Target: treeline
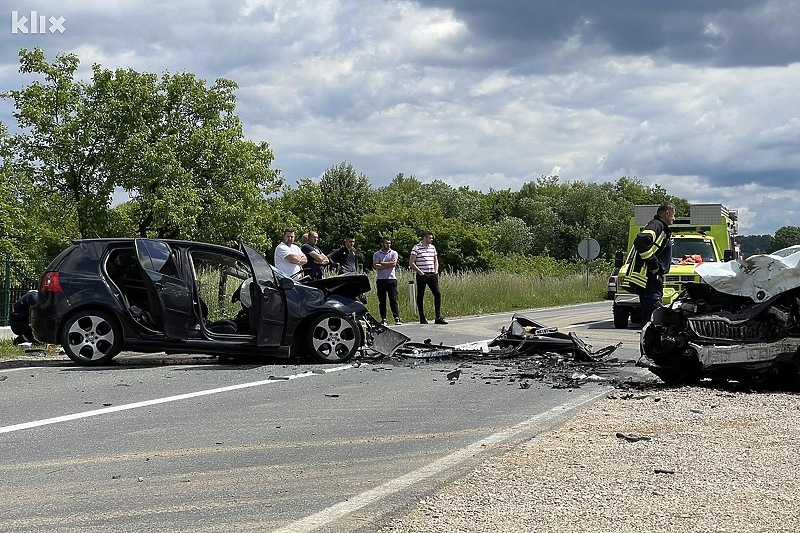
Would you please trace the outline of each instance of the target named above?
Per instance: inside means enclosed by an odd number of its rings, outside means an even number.
[[[290,185],[273,165],[274,156],[267,142],[255,143],[244,138],[240,119],[236,114],[235,82],[220,78],[211,85],[189,73],[155,75],[127,69],[108,70],[94,64],[90,80],[76,77],[79,61],[75,54],[62,54],[49,63],[42,49],[20,50],[20,71],[31,83],[1,96],[14,103],[15,126],[0,125],[0,252],[16,258],[52,257],[76,238],[133,236],[187,239],[230,245],[243,241],[270,254],[287,226],[299,231],[318,230],[324,251],[340,246],[346,233],[354,233],[366,260],[383,234],[392,236],[395,247],[404,258],[423,230],[434,231],[442,265],[449,270],[481,269],[556,273],[576,262],[578,242],[590,236],[600,242],[601,258],[607,261],[626,246],[628,223],[635,204],[658,204],[669,198],[678,205],[679,213],[688,212],[686,200],[671,197],[663,186],[644,186],[636,177],[622,177],[612,183],[560,182],[558,176],[543,176],[517,189],[479,191],[397,173],[388,185],[378,187],[346,161],[328,168],[319,179],[306,178]],[[129,201],[112,206],[113,191],[126,191]]]

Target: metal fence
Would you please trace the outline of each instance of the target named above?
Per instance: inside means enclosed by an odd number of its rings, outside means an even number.
[[[46,258],[34,259],[15,259],[7,253],[3,259],[3,267],[0,271],[0,326],[8,326],[12,306],[23,294],[29,290],[38,288],[40,277],[51,260]]]

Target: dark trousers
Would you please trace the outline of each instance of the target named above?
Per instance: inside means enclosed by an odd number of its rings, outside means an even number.
[[[435,318],[441,318],[441,293],[439,285],[439,276],[435,273],[427,273],[423,275],[416,275],[417,293],[416,297],[419,319],[425,319],[424,306],[424,293],[426,285],[434,296]]]
[[[379,312],[382,320],[386,318],[387,305],[386,304],[388,295],[389,304],[393,315],[396,320],[400,318],[398,299],[397,279],[377,279],[376,282],[377,293],[379,302]]]
[[[639,295],[641,310],[641,323],[643,325],[650,321],[651,316],[654,310],[661,306],[661,302],[663,297],[663,279],[660,274],[655,276],[648,276],[645,291]]]

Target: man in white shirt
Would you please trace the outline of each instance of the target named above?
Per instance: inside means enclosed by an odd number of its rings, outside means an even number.
[[[424,292],[427,285],[434,297],[435,319],[436,324],[447,324],[441,313],[441,292],[439,286],[439,266],[438,255],[435,247],[432,243],[433,239],[433,233],[425,231],[422,236],[421,241],[413,247],[410,253],[410,266],[416,275],[417,294],[416,299],[420,324],[428,324],[424,311]]]
[[[302,272],[307,259],[298,246],[294,244],[295,236],[295,230],[292,228],[287,228],[284,232],[283,241],[275,248],[274,261],[276,268],[291,276]]]

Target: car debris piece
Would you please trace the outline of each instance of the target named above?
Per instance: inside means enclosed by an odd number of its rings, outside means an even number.
[[[656,309],[650,322],[643,327],[640,338],[640,351],[642,356],[637,364],[647,368],[669,385],[698,383],[703,377],[721,381],[730,380],[750,386],[800,390],[800,246],[792,246],[771,254],[755,255],[743,260],[721,263],[705,262],[695,268],[703,283],[686,283],[683,292],[670,306]]]
[[[470,365],[462,362],[468,361],[482,367],[493,366],[492,375],[487,376],[485,370],[475,374],[472,378],[480,377],[486,384],[496,384],[506,381],[524,389],[530,388],[530,383],[517,384],[521,380],[535,380],[549,383],[553,388],[577,388],[586,383],[604,381],[613,382],[615,378],[609,374],[610,366],[620,366],[625,364],[609,357],[622,343],[612,345],[596,351],[573,333],[566,334],[553,327],[548,327],[520,314],[514,314],[509,328],[502,327],[501,334],[487,344],[473,349],[474,344],[457,347],[432,343],[430,339],[419,342],[410,341],[406,336],[387,338],[387,351],[392,354],[388,359],[381,354],[362,353],[358,360],[371,362],[382,361],[404,362],[414,367],[432,361],[462,361],[457,370],[447,373],[448,382],[452,384],[470,370]]]
[[[567,334],[560,332],[554,327],[548,327],[520,314],[514,314],[510,325],[508,329],[503,328],[500,335],[490,342],[488,346],[513,347],[516,354],[529,352],[538,353],[548,352],[563,353],[572,353],[576,361],[592,362],[602,360],[615,351],[622,343],[604,348],[595,352],[591,351],[591,347],[571,332]]]
[[[390,356],[399,348],[410,341],[410,337],[407,336],[378,322],[368,311],[364,316],[364,321],[366,325],[366,346],[381,355]]]

